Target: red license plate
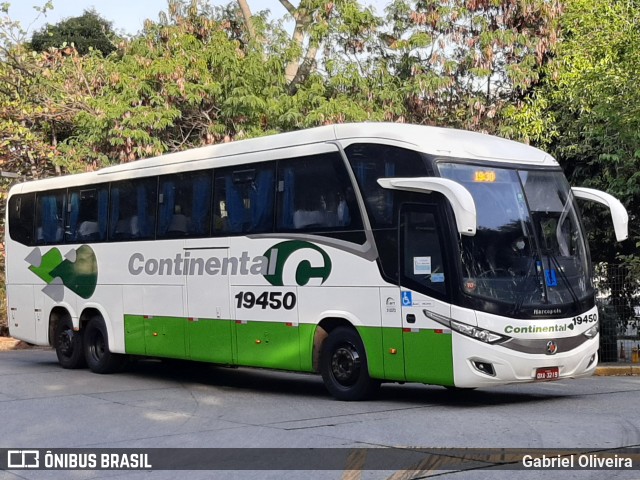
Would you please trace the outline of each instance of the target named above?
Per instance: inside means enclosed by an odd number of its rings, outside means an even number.
[[[538,368],[536,371],[536,380],[541,381],[555,380],[559,378],[559,367],[547,367],[545,368]]]

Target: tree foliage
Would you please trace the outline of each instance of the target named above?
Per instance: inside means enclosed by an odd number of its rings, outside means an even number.
[[[47,24],[41,29],[33,33],[30,44],[32,49],[37,52],[42,52],[54,48],[58,48],[73,45],[80,55],[86,55],[92,50],[98,50],[105,56],[117,49],[114,43],[117,37],[110,22],[101,17],[94,9],[84,11],[83,15],[66,19],[53,25]]]
[[[381,60],[387,64],[404,96],[408,121],[452,126],[495,133],[500,125],[499,118],[504,108],[515,103],[539,80],[541,69],[557,41],[557,20],[561,10],[559,2],[544,0],[517,1],[479,0],[394,0],[387,9],[390,29],[381,36],[387,46],[381,51]]]
[[[96,50],[81,52],[77,44],[30,53],[25,43],[14,43],[11,51],[20,52],[19,61],[3,63],[5,78],[20,78],[19,90],[5,96],[4,117],[27,128],[48,152],[31,139],[31,156],[66,171],[77,171],[205,144],[336,122],[378,120],[427,123],[496,131],[500,112],[537,82],[540,68],[556,40],[555,23],[560,7],[554,2],[543,0],[450,0],[446,2],[395,0],[382,18],[353,0],[302,0],[296,5],[287,0],[280,0],[295,24],[289,33],[281,21],[271,21],[267,12],[252,13],[246,0],[213,9],[205,0],[171,0],[157,21],[148,21],[140,35],[120,42],[113,53],[105,57]],[[61,32],[73,20],[100,17],[93,11],[56,25]],[[9,97],[18,102],[13,109]],[[11,146],[12,156],[19,150]]]
[[[636,216],[640,209],[640,98],[637,80],[640,74],[640,52],[636,47],[640,41],[640,2],[633,0],[614,2],[591,2],[587,0],[567,0],[562,22],[563,40],[548,66],[544,84],[533,94],[513,123],[515,132],[527,136],[551,151],[560,161],[573,184],[593,187],[609,192],[622,200],[631,214],[630,225],[630,240],[617,247],[613,239],[611,223],[605,210],[590,210],[591,216],[598,219],[590,228],[594,244],[593,255],[596,261],[615,261],[617,254],[632,254],[640,237]]]

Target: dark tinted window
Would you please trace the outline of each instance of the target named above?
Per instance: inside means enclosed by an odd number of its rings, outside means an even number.
[[[69,190],[65,239],[69,243],[78,243],[102,241],[106,240],[108,216],[108,202],[109,194],[108,185],[101,185],[94,188],[87,187]]]
[[[197,237],[207,236],[210,232],[210,219],[212,187],[212,171],[206,171],[164,176],[160,178],[159,191],[157,237],[162,238]]]
[[[275,162],[235,167],[215,169],[214,224],[214,233],[221,234],[262,233],[272,231],[275,193]]]
[[[24,194],[22,195],[15,195],[10,198],[8,207],[9,211],[9,233],[11,238],[16,241],[25,245],[29,245],[33,244],[34,219],[34,204],[35,194]]]
[[[40,245],[55,244],[63,242],[64,233],[64,219],[66,207],[66,190],[57,190],[59,191],[46,192],[37,194],[36,201],[36,243]]]
[[[383,189],[377,182],[379,178],[402,177],[419,177],[428,175],[424,160],[418,152],[391,146],[375,144],[355,144],[348,147],[346,151],[348,158],[357,180],[368,211],[372,228],[388,227],[395,225],[394,214],[394,196],[392,191]]]
[[[278,203],[279,207],[277,225],[279,230],[311,231],[322,230],[340,230],[362,228],[362,223],[349,176],[341,156],[335,153],[279,161]]]
[[[153,177],[128,181],[114,182],[111,186],[110,208],[109,239],[114,240],[138,240],[154,238],[155,228],[155,216],[157,200],[157,179]]]

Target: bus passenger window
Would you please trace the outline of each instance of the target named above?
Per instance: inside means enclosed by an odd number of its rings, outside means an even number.
[[[21,195],[15,195],[10,198],[8,207],[9,219],[9,234],[12,239],[24,245],[33,245],[34,215],[34,204],[35,194],[23,194]]]
[[[89,188],[73,190],[69,190],[65,238],[66,243],[78,243],[102,241],[106,239],[108,212],[108,187],[104,185],[97,188]]]
[[[346,152],[368,210],[371,224],[374,229],[389,227],[395,225],[394,212],[394,196],[392,192],[379,186],[377,182],[378,178],[405,177],[414,177],[429,176],[425,162],[420,153],[402,148],[380,144],[353,144],[346,148]]]
[[[210,219],[212,184],[211,171],[206,171],[164,176],[160,178],[158,205],[158,215],[157,238],[203,237],[210,234]]]
[[[354,194],[349,177],[341,157],[337,154],[324,154],[314,156],[280,161],[278,186],[279,198],[278,203],[279,207],[277,225],[279,230],[340,230],[360,228],[362,224]]]
[[[134,240],[153,239],[155,232],[155,215],[157,200],[156,190],[157,186],[157,181],[156,177],[126,181],[116,182],[111,185],[109,235],[111,240]]]
[[[214,207],[214,233],[218,234],[249,233],[263,233],[273,231],[273,216],[275,189],[275,164],[272,162],[220,169],[215,170]]]
[[[36,222],[36,243],[40,245],[54,244],[61,243],[63,239],[63,233],[65,205],[65,200],[66,196],[64,191],[58,191],[37,195]]]

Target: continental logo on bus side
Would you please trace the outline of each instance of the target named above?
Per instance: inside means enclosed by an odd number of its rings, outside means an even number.
[[[93,294],[97,285],[98,269],[96,257],[92,248],[87,245],[83,245],[74,250],[70,250],[63,258],[59,248],[52,248],[43,255],[39,248],[34,249],[25,260],[30,264],[29,269],[48,285],[43,288],[43,292],[55,300],[60,301],[64,296],[64,286],[84,299],[90,298]]]
[[[263,254],[266,258],[274,248],[277,252],[275,268],[272,274],[271,272],[263,277],[273,286],[281,286],[292,283],[288,277],[293,273],[295,276],[295,283],[300,286],[304,286],[310,283],[311,279],[317,279],[316,284],[323,284],[328,278],[331,272],[332,264],[329,256],[320,248],[313,244],[303,241],[294,240],[292,241],[287,241],[277,244]],[[308,258],[309,250],[318,252],[320,256],[315,255],[318,261],[313,266],[311,262]],[[291,267],[295,262],[295,270]]]
[[[141,252],[134,253],[130,256],[127,267],[130,274],[134,276],[229,276],[263,276],[272,286],[299,285],[321,285],[328,279],[332,268],[331,258],[319,247],[306,241],[292,240],[279,243],[269,248],[263,255],[251,256],[248,251],[242,251],[239,256],[192,257],[192,251],[187,250],[166,258],[148,257]]]

